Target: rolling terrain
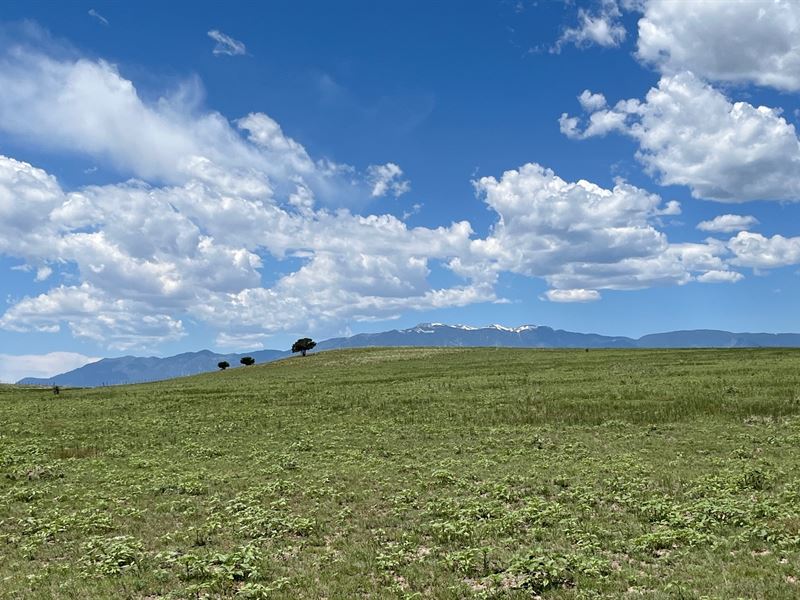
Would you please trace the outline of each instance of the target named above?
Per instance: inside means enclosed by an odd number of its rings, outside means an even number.
[[[800,571],[800,351],[781,349],[682,350],[553,350],[426,348],[383,348],[337,351],[157,383],[65,391],[57,397],[42,389],[0,386],[0,594],[1,598],[332,598],[798,598]]]
[[[669,348],[800,347],[800,334],[737,333],[715,330],[686,330],[647,335],[637,339],[626,337],[572,332],[543,326],[529,325],[510,327],[495,325],[480,327],[434,323],[423,323],[411,328],[328,339],[320,342],[315,350],[372,347],[496,347],[519,348]],[[259,364],[291,356],[289,351],[265,350],[236,354],[220,354],[205,350],[162,358],[126,356],[117,358],[106,358],[49,378],[24,378],[17,383],[25,385],[54,385],[88,387],[147,382],[187,376],[216,370],[218,362],[227,361],[235,368],[239,368],[239,358],[251,355]]]

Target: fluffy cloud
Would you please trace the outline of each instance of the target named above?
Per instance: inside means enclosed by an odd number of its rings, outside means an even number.
[[[598,111],[606,107],[607,101],[604,95],[599,93],[593,93],[588,90],[585,90],[577,97],[583,109],[590,112]]]
[[[18,355],[0,354],[0,382],[13,383],[25,377],[33,377],[46,378],[75,369],[98,360],[98,358],[89,357],[78,353],[66,352],[53,352],[43,355]]]
[[[389,193],[396,198],[410,190],[410,183],[406,180],[402,178],[403,172],[399,166],[393,163],[388,163],[384,165],[373,165],[368,168],[368,179],[372,186],[371,197],[380,197]]]
[[[698,276],[698,281],[705,283],[734,283],[743,279],[743,275],[737,272],[728,270],[722,271],[712,270]]]
[[[670,244],[665,235],[656,229],[653,222],[659,215],[677,210],[676,202],[663,207],[659,197],[619,180],[613,189],[606,189],[587,181],[567,182],[548,169],[536,164],[527,164],[519,169],[505,172],[501,178],[485,177],[476,182],[476,188],[500,218],[488,238],[472,241],[469,257],[462,257],[454,269],[467,275],[470,265],[489,263],[494,269],[543,278],[554,288],[545,297],[555,301],[585,301],[599,298],[598,289],[635,289],[658,285],[684,284],[709,271],[727,269],[721,256],[725,253],[724,244],[712,241],[704,244]]]
[[[800,237],[787,238],[780,235],[766,237],[761,234],[743,231],[729,240],[728,247],[735,257],[731,262],[736,265],[758,269],[768,269],[800,264]]]
[[[579,119],[565,114],[560,119],[561,130],[568,138],[583,139],[617,131],[635,138],[639,145],[638,158],[650,172],[658,175],[662,185],[688,185],[694,197],[726,202],[742,202],[752,200],[800,200],[800,144],[794,126],[781,117],[780,110],[762,106],[757,107],[745,102],[732,102],[722,94],[690,73],[662,77],[657,87],[650,90],[643,102],[635,99],[619,101],[613,108],[602,108],[589,114],[585,127],[581,131]]]
[[[46,258],[49,253],[47,249],[56,231],[49,218],[51,211],[62,205],[65,199],[62,191],[54,178],[41,169],[37,169],[26,163],[0,156],[0,254],[23,256],[34,261]]]
[[[409,229],[400,219],[389,215],[358,216],[346,210],[330,211],[292,203],[280,204],[268,194],[263,198],[251,197],[251,186],[229,186],[229,174],[191,180],[181,186],[154,187],[140,182],[88,187],[65,193],[51,175],[26,163],[0,156],[0,213],[7,218],[2,221],[2,252],[51,271],[62,265],[75,265],[81,281],[80,285],[58,286],[41,295],[21,300],[0,317],[0,327],[17,331],[55,331],[65,324],[73,334],[120,349],[148,346],[184,336],[183,314],[227,330],[224,342],[265,333],[327,325],[338,321],[395,317],[405,310],[454,306],[496,299],[492,288],[480,282],[434,290],[428,283],[430,261],[448,261],[468,249],[472,230],[466,221],[446,227]],[[262,287],[263,254],[276,261],[289,256],[304,256],[301,268],[281,277],[270,287]]]
[[[24,258],[76,265],[83,283],[76,286],[61,286],[13,305],[0,319],[4,329],[54,331],[65,323],[74,334],[123,349],[150,345],[184,335],[181,313],[226,330],[221,343],[261,340],[267,332],[315,327],[355,319],[391,318],[406,310],[439,308],[496,300],[493,287],[498,272],[509,271],[546,279],[553,287],[546,297],[556,302],[598,300],[598,289],[627,289],[701,281],[735,280],[720,257],[726,250],[721,244],[670,244],[652,223],[659,215],[679,212],[675,202],[664,205],[659,197],[620,181],[611,191],[586,181],[569,183],[535,163],[505,173],[500,180],[486,176],[475,184],[499,219],[488,238],[474,239],[468,222],[443,227],[409,229],[400,219],[387,215],[358,216],[345,211],[296,209],[233,194],[206,181],[192,181],[183,186],[153,187],[136,183],[89,187],[65,194],[45,172],[11,159],[1,159],[2,171],[26,174],[7,179],[0,198],[16,198],[15,181],[30,195],[31,180],[41,188],[32,198],[47,202],[48,213],[32,202],[31,207],[42,218],[15,236],[23,243],[5,251]],[[297,270],[279,278],[270,288],[261,286],[262,251],[277,257],[305,255],[305,263]],[[438,259],[467,283],[435,290],[428,285],[429,263]],[[30,255],[19,248],[32,248]]]
[[[569,290],[549,290],[545,293],[545,297],[551,302],[570,303],[581,303],[595,301],[600,299],[600,294],[595,290],[571,289]]]
[[[185,335],[182,321],[156,311],[153,306],[108,294],[85,283],[78,286],[60,286],[38,296],[25,298],[11,307],[0,318],[0,328],[20,332],[30,331],[49,332],[59,332],[62,322],[66,323],[74,336],[89,339],[107,347],[120,350],[151,347],[163,342],[177,340]]]
[[[203,319],[223,326],[236,335],[255,328],[261,328],[266,331],[312,329],[328,324],[353,320],[364,321],[393,318],[408,310],[421,310],[460,306],[495,300],[492,287],[478,284],[431,290],[427,282],[427,258],[413,257],[398,261],[395,257],[317,253],[309,263],[296,272],[281,278],[273,288],[248,288],[234,294],[216,296],[197,310]]]
[[[201,110],[202,90],[196,79],[185,82],[172,93],[152,102],[143,100],[130,80],[124,78],[115,65],[102,60],[53,57],[27,44],[10,44],[0,56],[0,130],[31,143],[55,150],[83,154],[112,165],[123,173],[151,181],[179,184],[210,175],[204,170],[213,169],[239,185],[255,184],[274,193],[289,193],[299,183],[316,195],[335,205],[364,203],[381,192],[399,194],[406,184],[391,170],[400,168],[392,164],[371,166],[361,173],[349,165],[337,164],[325,159],[312,160],[303,146],[285,134],[274,120],[261,113],[250,114],[232,124],[220,113]],[[389,180],[376,191],[374,173],[387,171]]]
[[[578,47],[597,45],[605,47],[617,47],[625,40],[626,30],[619,20],[622,14],[616,0],[602,0],[599,7],[596,11],[591,11],[581,7],[578,11],[578,26],[568,28],[564,31],[552,51],[559,52],[564,45],[573,44]]]
[[[755,217],[730,214],[725,214],[718,216],[711,220],[703,221],[697,225],[697,229],[709,232],[727,232],[747,230],[760,222]]]
[[[679,206],[621,181],[608,190],[586,181],[567,182],[536,163],[476,182],[476,187],[498,219],[488,238],[475,238],[467,221],[436,228],[410,228],[401,220],[391,215],[355,215],[346,210],[331,211],[252,197],[245,185],[238,194],[228,189],[226,178],[193,179],[182,186],[155,187],[138,182],[84,188],[65,193],[51,175],[28,164],[2,157],[0,163],[0,209],[13,217],[4,221],[4,251],[49,271],[73,264],[82,283],[57,286],[45,293],[16,302],[0,318],[0,327],[16,331],[56,331],[65,325],[73,334],[118,349],[148,347],[184,336],[184,319],[203,321],[223,332],[218,341],[227,346],[237,339],[251,347],[272,332],[319,328],[351,320],[391,319],[405,311],[443,308],[497,300],[493,286],[503,270],[545,279],[553,287],[544,297],[556,302],[597,300],[601,289],[628,289],[702,281],[737,280],[721,257],[728,251],[723,243],[671,244],[655,225],[660,215],[679,213]],[[266,286],[261,284],[264,255],[273,260],[299,256],[302,265]],[[435,289],[428,282],[432,261],[450,268],[464,283],[447,288]]]
[[[797,42],[800,31],[800,4],[793,0],[775,0],[767,2],[756,2],[749,0],[694,0],[690,2],[677,2],[650,0],[645,3],[644,16],[640,19],[637,55],[642,61],[653,65],[664,73],[671,74],[687,70],[709,80],[740,83],[752,83],[792,91],[800,90],[800,46]]]
[[[220,345],[257,346],[271,333],[307,331],[338,327],[349,320],[390,319],[410,310],[426,310],[498,301],[494,287],[502,271],[546,279],[552,289],[544,297],[554,301],[598,300],[600,289],[627,289],[737,278],[722,257],[732,251],[722,242],[672,244],[658,228],[660,215],[679,214],[680,206],[621,181],[608,190],[586,181],[568,182],[534,163],[474,183],[497,219],[488,236],[477,238],[466,220],[439,227],[411,227],[393,215],[358,214],[340,206],[355,198],[402,194],[409,189],[401,168],[391,162],[363,170],[315,158],[266,114],[254,113],[232,122],[217,113],[202,110],[188,91],[148,104],[114,67],[101,61],[55,59],[13,46],[0,59],[0,128],[31,143],[105,160],[139,179],[67,190],[44,169],[0,155],[0,254],[15,257],[39,279],[53,282],[49,291],[16,301],[0,317],[0,329],[54,332],[66,327],[72,334],[115,349],[148,348],[185,336],[187,327],[199,322],[216,331]],[[587,110],[608,111],[604,97],[586,92],[579,101]],[[448,269],[456,278],[444,288],[431,284],[433,269]]]

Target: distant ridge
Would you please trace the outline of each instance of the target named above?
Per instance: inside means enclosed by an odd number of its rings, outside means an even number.
[[[637,340],[637,347],[646,348],[677,348],[720,347],[724,348],[745,347],[800,347],[800,334],[788,333],[771,334],[767,333],[734,333],[718,330],[686,330],[646,335]]]
[[[319,343],[316,350],[381,346],[503,347],[530,348],[734,348],[757,347],[800,347],[800,334],[788,333],[735,333],[717,330],[698,330],[676,331],[646,335],[637,339],[627,337],[580,333],[534,325],[511,327],[496,324],[482,327],[436,323],[422,323],[412,328],[328,339]],[[126,356],[117,358],[107,358],[50,378],[23,378],[18,384],[88,387],[155,381],[216,370],[218,362],[226,361],[238,368],[240,357],[251,356],[260,364],[289,356],[290,351],[266,350],[235,354],[219,354],[206,350],[163,358]]]
[[[587,347],[629,348],[636,347],[636,341],[630,338],[604,336],[596,334],[585,334],[553,329],[545,326],[527,325],[516,327],[507,327],[497,324],[484,327],[475,327],[464,325],[449,325],[438,323],[422,323],[412,328],[369,334],[360,334],[345,338],[335,338],[322,342],[318,345],[318,349],[349,348],[375,346],[486,346],[509,347],[554,348]]]
[[[56,385],[80,387],[92,387],[156,381],[191,375],[216,370],[218,362],[227,361],[233,367],[238,367],[240,358],[244,356],[252,356],[258,363],[271,361],[288,355],[288,351],[266,350],[240,354],[219,354],[206,350],[190,352],[164,358],[127,356],[115,358],[106,358],[83,366],[77,369],[49,378],[36,378],[30,377],[19,380],[17,384],[34,385]]]

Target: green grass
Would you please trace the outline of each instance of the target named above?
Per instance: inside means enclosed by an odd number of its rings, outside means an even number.
[[[0,386],[0,598],[531,598],[798,598],[800,594],[800,356],[799,350],[581,351],[392,348],[332,352],[161,383],[53,393],[39,389]]]

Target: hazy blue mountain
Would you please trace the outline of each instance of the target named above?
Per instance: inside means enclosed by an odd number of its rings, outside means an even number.
[[[423,323],[413,328],[370,334],[361,334],[345,338],[335,338],[322,342],[316,347],[320,350],[371,346],[482,346],[548,348],[649,348],[800,347],[800,334],[736,333],[714,330],[695,330],[670,332],[647,335],[637,339],[626,337],[579,333],[556,329],[544,326],[526,325],[511,328],[497,325],[479,328],[461,325],[448,325],[437,323]]]
[[[545,326],[525,325],[513,328],[497,325],[480,328],[462,325],[448,325],[437,323],[423,323],[413,328],[370,334],[361,334],[346,338],[335,338],[319,343],[317,348],[322,350],[327,349],[375,346],[476,346],[560,348],[582,347],[597,348],[601,347],[616,348],[626,348],[635,347],[635,340],[623,337],[614,337],[557,330]]]
[[[637,340],[637,346],[644,348],[660,348],[743,347],[800,347],[800,334],[786,333],[773,334],[765,333],[734,333],[717,330],[688,330],[646,335]]]
[[[226,361],[233,367],[240,367],[239,359],[244,356],[251,356],[259,363],[272,361],[289,355],[290,353],[276,350],[267,350],[238,354],[219,354],[206,350],[191,352],[163,358],[126,356],[115,358],[106,358],[51,378],[25,378],[19,381],[20,384],[88,387],[154,381],[190,375],[216,370],[219,362]]]
[[[486,346],[532,348],[669,348],[728,347],[800,347],[800,334],[735,333],[713,330],[678,331],[647,335],[638,339],[571,332],[543,326],[527,325],[512,328],[499,325],[480,327],[434,323],[422,323],[413,328],[329,339],[318,343],[316,350],[378,346],[421,346],[466,347]],[[290,356],[289,351],[265,350],[241,354],[219,354],[204,350],[163,358],[130,356],[104,359],[49,379],[27,378],[20,380],[21,384],[59,385],[88,387],[161,380],[216,370],[219,362],[224,360],[238,368],[241,356],[253,356],[258,364]]]

